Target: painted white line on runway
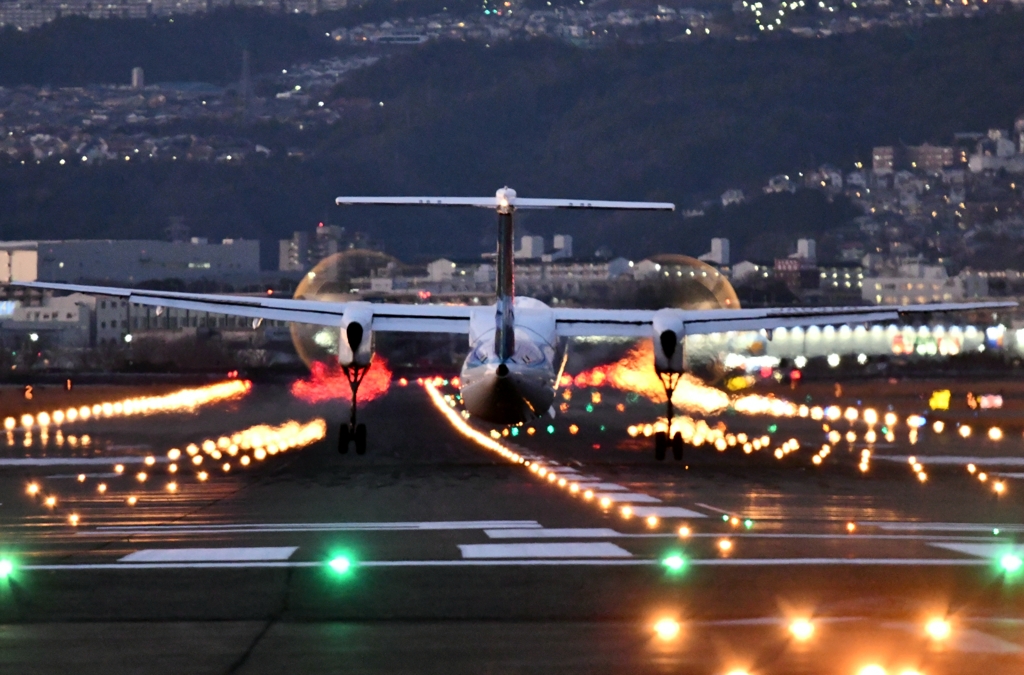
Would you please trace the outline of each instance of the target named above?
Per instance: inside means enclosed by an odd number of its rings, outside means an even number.
[[[235,548],[189,548],[167,549],[147,549],[136,551],[119,559],[120,563],[199,562],[241,562],[264,561],[287,561],[299,547],[237,547]]]
[[[704,514],[680,507],[672,506],[638,506],[632,508],[634,515],[641,517],[647,517],[652,515],[661,518],[704,518],[708,517]]]
[[[622,558],[633,557],[630,552],[610,542],[598,542],[594,543],[527,543],[505,544],[478,544],[458,545],[464,559],[491,558],[513,559],[528,558]]]
[[[990,533],[995,529],[1009,533],[1024,532],[1024,525],[1018,524],[955,523],[907,522],[879,521],[858,522],[862,526],[876,527],[883,530],[892,531],[919,531],[986,532]]]
[[[1016,546],[1011,543],[981,543],[931,542],[930,545],[934,547],[975,556],[992,560],[996,559],[1003,555],[1010,554],[1014,554],[1019,555],[1024,554],[1024,547]]]
[[[587,483],[581,484],[581,487],[596,491],[628,491],[630,488],[614,483],[599,482],[597,483]]]
[[[696,503],[695,505],[702,508],[718,513],[723,514],[730,514],[733,512],[725,510],[703,503]]]
[[[1024,466],[1024,457],[1016,456],[990,457],[982,457],[939,455],[935,456],[921,455],[914,456],[927,466],[938,465],[964,465],[972,463],[978,466]],[[910,455],[884,455],[872,454],[871,460],[884,460],[902,463],[908,463]]]
[[[75,457],[61,458],[57,457],[35,458],[0,458],[0,466],[65,466],[130,464],[145,463],[146,456],[109,456],[107,457],[93,457],[89,458]],[[166,457],[155,457],[156,463],[165,463],[169,461]]]
[[[595,493],[594,498],[598,501],[605,498],[614,503],[622,502],[627,503],[661,503],[660,499],[651,496],[643,493],[630,493],[610,492],[608,493]]]
[[[703,559],[689,560],[687,564],[692,566],[713,567],[874,566],[973,567],[989,565],[990,561],[975,559],[942,559],[938,558],[908,559],[879,558],[875,559],[825,558],[778,558],[774,559]],[[362,561],[357,563],[355,569],[362,568],[446,567],[559,566],[660,566],[662,561],[653,559],[622,558],[548,559],[532,558],[525,559],[404,560]],[[121,563],[39,564],[19,566],[20,571],[79,571],[127,570],[228,569],[323,568],[328,565],[321,561],[278,562],[258,561],[259,562],[197,563]]]
[[[492,539],[542,538],[605,538],[622,536],[616,531],[609,528],[534,528],[530,529],[497,529],[485,530],[485,534]]]
[[[1024,652],[1024,648],[1018,645],[973,628],[961,628],[954,631],[943,644],[943,649],[955,652],[968,653],[1003,654],[1016,654]],[[903,630],[919,635],[920,625],[903,622],[884,622],[879,627],[887,630],[896,629]]]
[[[1019,479],[1024,479],[1024,473],[1012,472],[993,472],[993,475],[1004,478]]]
[[[421,531],[474,530],[512,528],[541,528],[540,522],[527,520],[484,520],[480,521],[376,522],[330,523],[311,523],[195,525],[139,526],[101,526],[89,531],[77,532],[78,536],[109,536],[182,534],[207,535],[249,533],[349,531]]]

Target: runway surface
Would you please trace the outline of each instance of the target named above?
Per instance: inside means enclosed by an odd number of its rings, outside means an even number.
[[[921,382],[806,385],[773,391],[775,409],[748,414],[759,398],[686,419],[701,445],[687,448],[682,461],[655,461],[651,433],[663,406],[608,387],[572,386],[563,413],[503,436],[460,416],[455,387],[397,383],[362,411],[371,435],[368,455],[338,454],[335,440],[344,403],[299,401],[285,386],[265,384],[188,408],[136,400],[187,386],[43,389],[29,402],[11,389],[0,394],[15,426],[0,443],[0,573],[10,571],[0,582],[0,672],[35,673],[542,673],[705,673],[952,674],[1024,672],[1024,512],[1020,496],[1024,491],[1024,389],[1008,383]],[[87,420],[39,423],[38,413],[111,402]],[[1003,396],[998,410],[962,405],[966,390]],[[949,388],[955,403],[946,411],[928,411],[931,394]]]

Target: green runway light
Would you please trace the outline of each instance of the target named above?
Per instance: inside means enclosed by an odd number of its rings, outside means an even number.
[[[998,536],[1000,533],[1000,529],[998,528],[994,528],[992,531],[992,532],[994,536]]]
[[[729,515],[727,514],[723,514],[722,518],[723,522],[728,522],[729,520]]]
[[[606,426],[604,425],[600,425],[599,430],[599,431],[603,432],[606,430]]]
[[[744,526],[746,529],[750,529],[753,527],[754,523],[755,522],[750,519],[746,519],[744,522]]]
[[[682,555],[674,554],[663,559],[662,564],[671,572],[680,572],[685,567],[686,561]]]
[[[547,425],[546,430],[549,434],[553,434],[556,428],[552,425]]]
[[[1000,565],[1005,572],[1010,573],[1018,572],[1024,565],[1024,560],[1022,560],[1020,556],[1013,554],[1005,554],[1000,560]]]
[[[339,556],[329,560],[329,565],[333,571],[341,575],[347,574],[351,570],[352,564],[351,560],[344,556]]]
[[[768,426],[768,429],[769,433],[775,433],[777,430],[777,426],[776,424],[772,424]]]
[[[5,560],[0,560],[0,578],[8,578],[13,571],[13,563],[9,560],[3,559]]]
[[[514,426],[511,430],[511,436],[515,437],[519,435],[519,428]]]
[[[585,408],[588,413],[592,413],[594,409],[594,407],[593,405],[588,403]]]

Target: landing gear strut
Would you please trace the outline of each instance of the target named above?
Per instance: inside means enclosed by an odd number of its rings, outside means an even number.
[[[661,372],[659,376],[664,388],[667,400],[667,431],[655,433],[655,459],[662,462],[666,457],[667,452],[670,448],[675,461],[681,461],[683,457],[683,451],[684,445],[682,436],[680,432],[670,435],[674,418],[674,405],[672,399],[681,377],[681,373]]]
[[[341,424],[339,432],[339,444],[338,449],[340,453],[344,454],[348,452],[350,443],[354,443],[356,454],[363,455],[366,451],[367,433],[365,424],[357,424],[357,397],[358,389],[370,366],[341,366],[351,388],[351,405],[349,422]]]

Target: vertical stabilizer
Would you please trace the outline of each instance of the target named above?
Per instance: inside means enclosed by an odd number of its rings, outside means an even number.
[[[496,196],[498,204],[498,226],[499,230],[496,272],[496,318],[495,353],[502,362],[511,357],[515,350],[514,337],[514,203],[516,192],[506,187],[497,191]]]

